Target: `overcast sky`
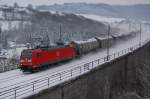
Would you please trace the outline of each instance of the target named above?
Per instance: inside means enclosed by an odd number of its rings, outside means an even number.
[[[68,3],[75,2],[75,3],[79,2],[94,3],[100,3],[115,4],[119,5],[117,4],[121,5],[120,4],[122,5],[135,4],[150,4],[150,0],[0,0],[0,5],[6,4],[11,5],[13,5],[14,2],[16,2],[20,5],[23,6],[29,5],[27,4],[40,5],[46,4],[44,5],[50,5],[55,3],[59,4]]]

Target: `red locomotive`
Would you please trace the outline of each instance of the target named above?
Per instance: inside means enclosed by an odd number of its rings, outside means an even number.
[[[31,72],[41,68],[44,66],[54,63],[60,62],[62,61],[71,59],[75,57],[76,56],[75,49],[73,47],[67,46],[56,46],[58,47],[53,47],[47,48],[49,47],[44,48],[30,49],[22,51],[20,61],[20,69],[24,71],[31,71]]]

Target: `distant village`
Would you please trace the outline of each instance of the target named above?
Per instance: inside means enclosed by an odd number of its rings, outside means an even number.
[[[11,20],[9,21],[17,20],[26,21],[24,20],[29,20],[30,17],[33,13],[33,9],[32,5],[28,5],[27,7],[19,7],[17,3],[15,3],[14,6],[0,5],[0,20]]]

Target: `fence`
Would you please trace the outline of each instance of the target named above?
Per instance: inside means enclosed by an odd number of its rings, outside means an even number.
[[[23,84],[16,87],[10,88],[10,89],[8,88],[4,90],[3,89],[0,93],[0,99],[19,99],[36,93],[42,90],[50,87],[61,83],[65,81],[73,78],[88,72],[92,69],[96,67],[101,65],[102,64],[110,61],[121,56],[133,51],[139,48],[140,47],[139,43],[138,45],[136,45],[132,47],[125,49],[116,53],[114,53],[108,56],[91,61],[87,63],[84,63],[80,66],[78,66],[74,68],[52,75],[47,76],[49,77],[44,77],[42,78],[29,83]]]

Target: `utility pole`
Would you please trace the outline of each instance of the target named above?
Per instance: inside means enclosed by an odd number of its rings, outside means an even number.
[[[61,28],[61,23],[60,25],[60,39],[59,37],[60,43],[62,41],[62,37]]]
[[[142,35],[142,31],[141,22],[140,24],[140,34],[139,45],[141,48],[141,35],[142,37],[141,33]]]
[[[131,31],[131,22],[129,22],[129,31]]]
[[[59,45],[64,45],[63,41],[62,40],[62,34],[61,27],[61,23],[60,26],[60,30],[59,37],[60,35],[59,40],[57,43]]]
[[[33,44],[32,37],[31,33],[29,33],[29,38],[30,48],[33,48]]]
[[[108,33],[107,37],[108,35],[107,40],[107,61],[109,61],[109,46],[110,46],[109,42],[110,32],[110,24],[108,24],[108,30],[107,35]]]
[[[48,33],[48,28],[46,34],[46,38],[47,46],[46,44],[47,47],[50,46],[50,39]]]
[[[2,31],[1,24],[0,26],[0,43],[1,41],[1,40],[2,36],[1,38]]]
[[[2,39],[1,35],[2,37],[2,29],[0,24],[0,41],[1,43],[2,42],[1,37]],[[0,45],[0,52],[2,48],[1,47],[2,47],[1,44],[0,42]]]

